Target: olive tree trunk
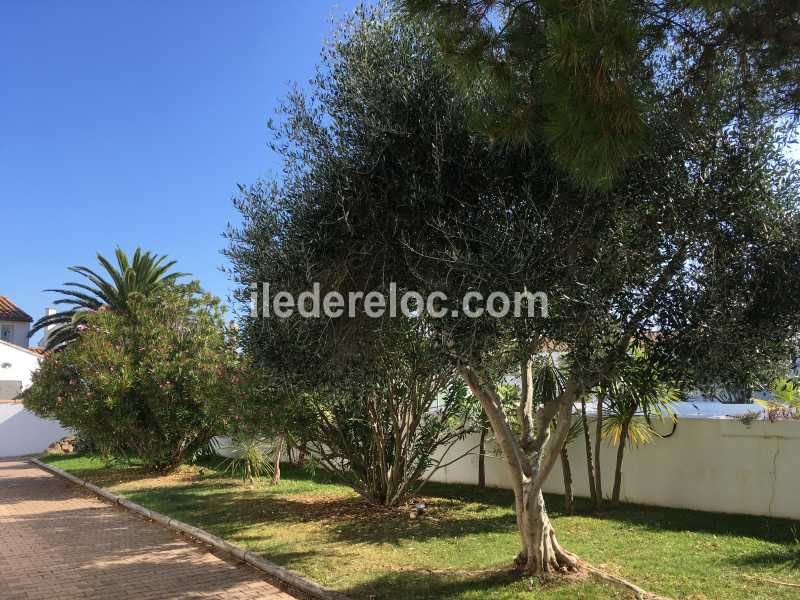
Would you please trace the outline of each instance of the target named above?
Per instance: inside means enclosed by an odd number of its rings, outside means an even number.
[[[304,467],[306,462],[307,456],[307,442],[304,440],[297,445],[297,454],[295,462],[295,465],[299,467]]]
[[[529,363],[523,367],[520,401],[521,435],[514,433],[504,412],[494,383],[476,367],[461,367],[460,372],[473,393],[479,400],[490,422],[496,440],[502,451],[510,477],[515,498],[515,510],[521,545],[515,564],[528,574],[541,574],[578,569],[577,558],[561,546],[548,516],[541,488],[561,454],[561,449],[568,435],[573,402],[576,398],[576,385],[570,381],[564,391],[556,400],[540,406],[534,416]],[[549,427],[555,421],[555,428]]]

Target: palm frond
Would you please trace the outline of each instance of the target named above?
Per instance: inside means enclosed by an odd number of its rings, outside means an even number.
[[[645,420],[638,418],[633,418],[628,421],[627,428],[626,444],[632,444],[636,446],[646,445],[656,437],[656,433]],[[629,418],[619,413],[613,413],[605,417],[602,426],[601,434],[603,439],[609,440],[615,446],[619,446],[625,422]]]
[[[96,309],[104,304],[94,296],[74,290],[62,289],[57,289],[55,290],[47,290],[67,296],[67,298],[61,298],[53,303],[58,304],[73,303],[81,307]]]
[[[71,281],[65,283],[64,287],[46,290],[62,295],[54,304],[70,306],[67,310],[43,317],[34,323],[30,335],[47,328],[53,328],[48,332],[46,349],[51,350],[62,347],[77,337],[77,325],[92,311],[98,310],[104,306],[111,310],[125,312],[130,298],[135,295],[149,295],[164,285],[171,284],[188,273],[168,272],[177,262],[173,260],[166,262],[166,256],[158,255],[136,248],[131,259],[118,247],[115,251],[116,266],[99,252],[96,259],[105,272],[105,276],[86,266],[72,266],[67,269],[85,278],[89,283]]]

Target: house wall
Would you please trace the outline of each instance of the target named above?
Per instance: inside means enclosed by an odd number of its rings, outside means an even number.
[[[800,453],[800,421],[756,421],[748,425],[734,419],[711,419],[681,418],[674,436],[637,448],[626,448],[621,499],[627,502],[709,511],[763,515],[800,519],[800,470],[796,465]],[[582,436],[568,445],[575,496],[589,496],[585,446]],[[434,474],[433,481],[477,484],[477,455],[471,454]],[[510,488],[505,464],[493,445],[486,461],[486,485]],[[604,492],[609,496],[612,489],[616,448],[603,442],[601,466]],[[545,492],[563,493],[562,467],[558,462],[545,485]],[[445,463],[478,444],[478,435],[471,435],[451,450]]]
[[[22,403],[8,398],[0,398],[0,457],[17,456],[41,452],[53,442],[66,436],[70,433],[57,422],[39,418],[25,409]],[[9,381],[21,381],[23,390],[30,386],[32,374],[38,369],[40,357],[31,352],[7,343],[0,342],[0,380]]]
[[[28,335],[30,327],[30,324],[26,322],[16,321],[0,321],[0,329],[4,326],[10,326],[13,330],[13,335],[9,342],[18,346],[25,348],[29,347],[29,342]]]
[[[32,352],[22,349],[11,344],[0,342],[0,380],[6,380],[21,381],[23,389],[30,387],[32,374],[38,369],[40,356]]]

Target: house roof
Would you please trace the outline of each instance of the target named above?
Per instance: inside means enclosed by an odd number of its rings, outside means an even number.
[[[4,296],[0,295],[0,321],[9,321],[32,322],[33,318],[21,309],[8,298]]]

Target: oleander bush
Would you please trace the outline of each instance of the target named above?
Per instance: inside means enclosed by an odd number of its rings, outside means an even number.
[[[237,392],[241,377],[240,364],[230,335],[226,330],[219,300],[205,293],[195,284],[167,285],[156,294],[131,298],[125,311],[102,309],[86,314],[76,340],[63,349],[45,357],[24,399],[26,408],[43,417],[58,419],[62,424],[93,440],[102,454],[108,458],[121,459],[136,458],[153,471],[167,471],[179,465],[209,443],[221,426],[218,406]]]

